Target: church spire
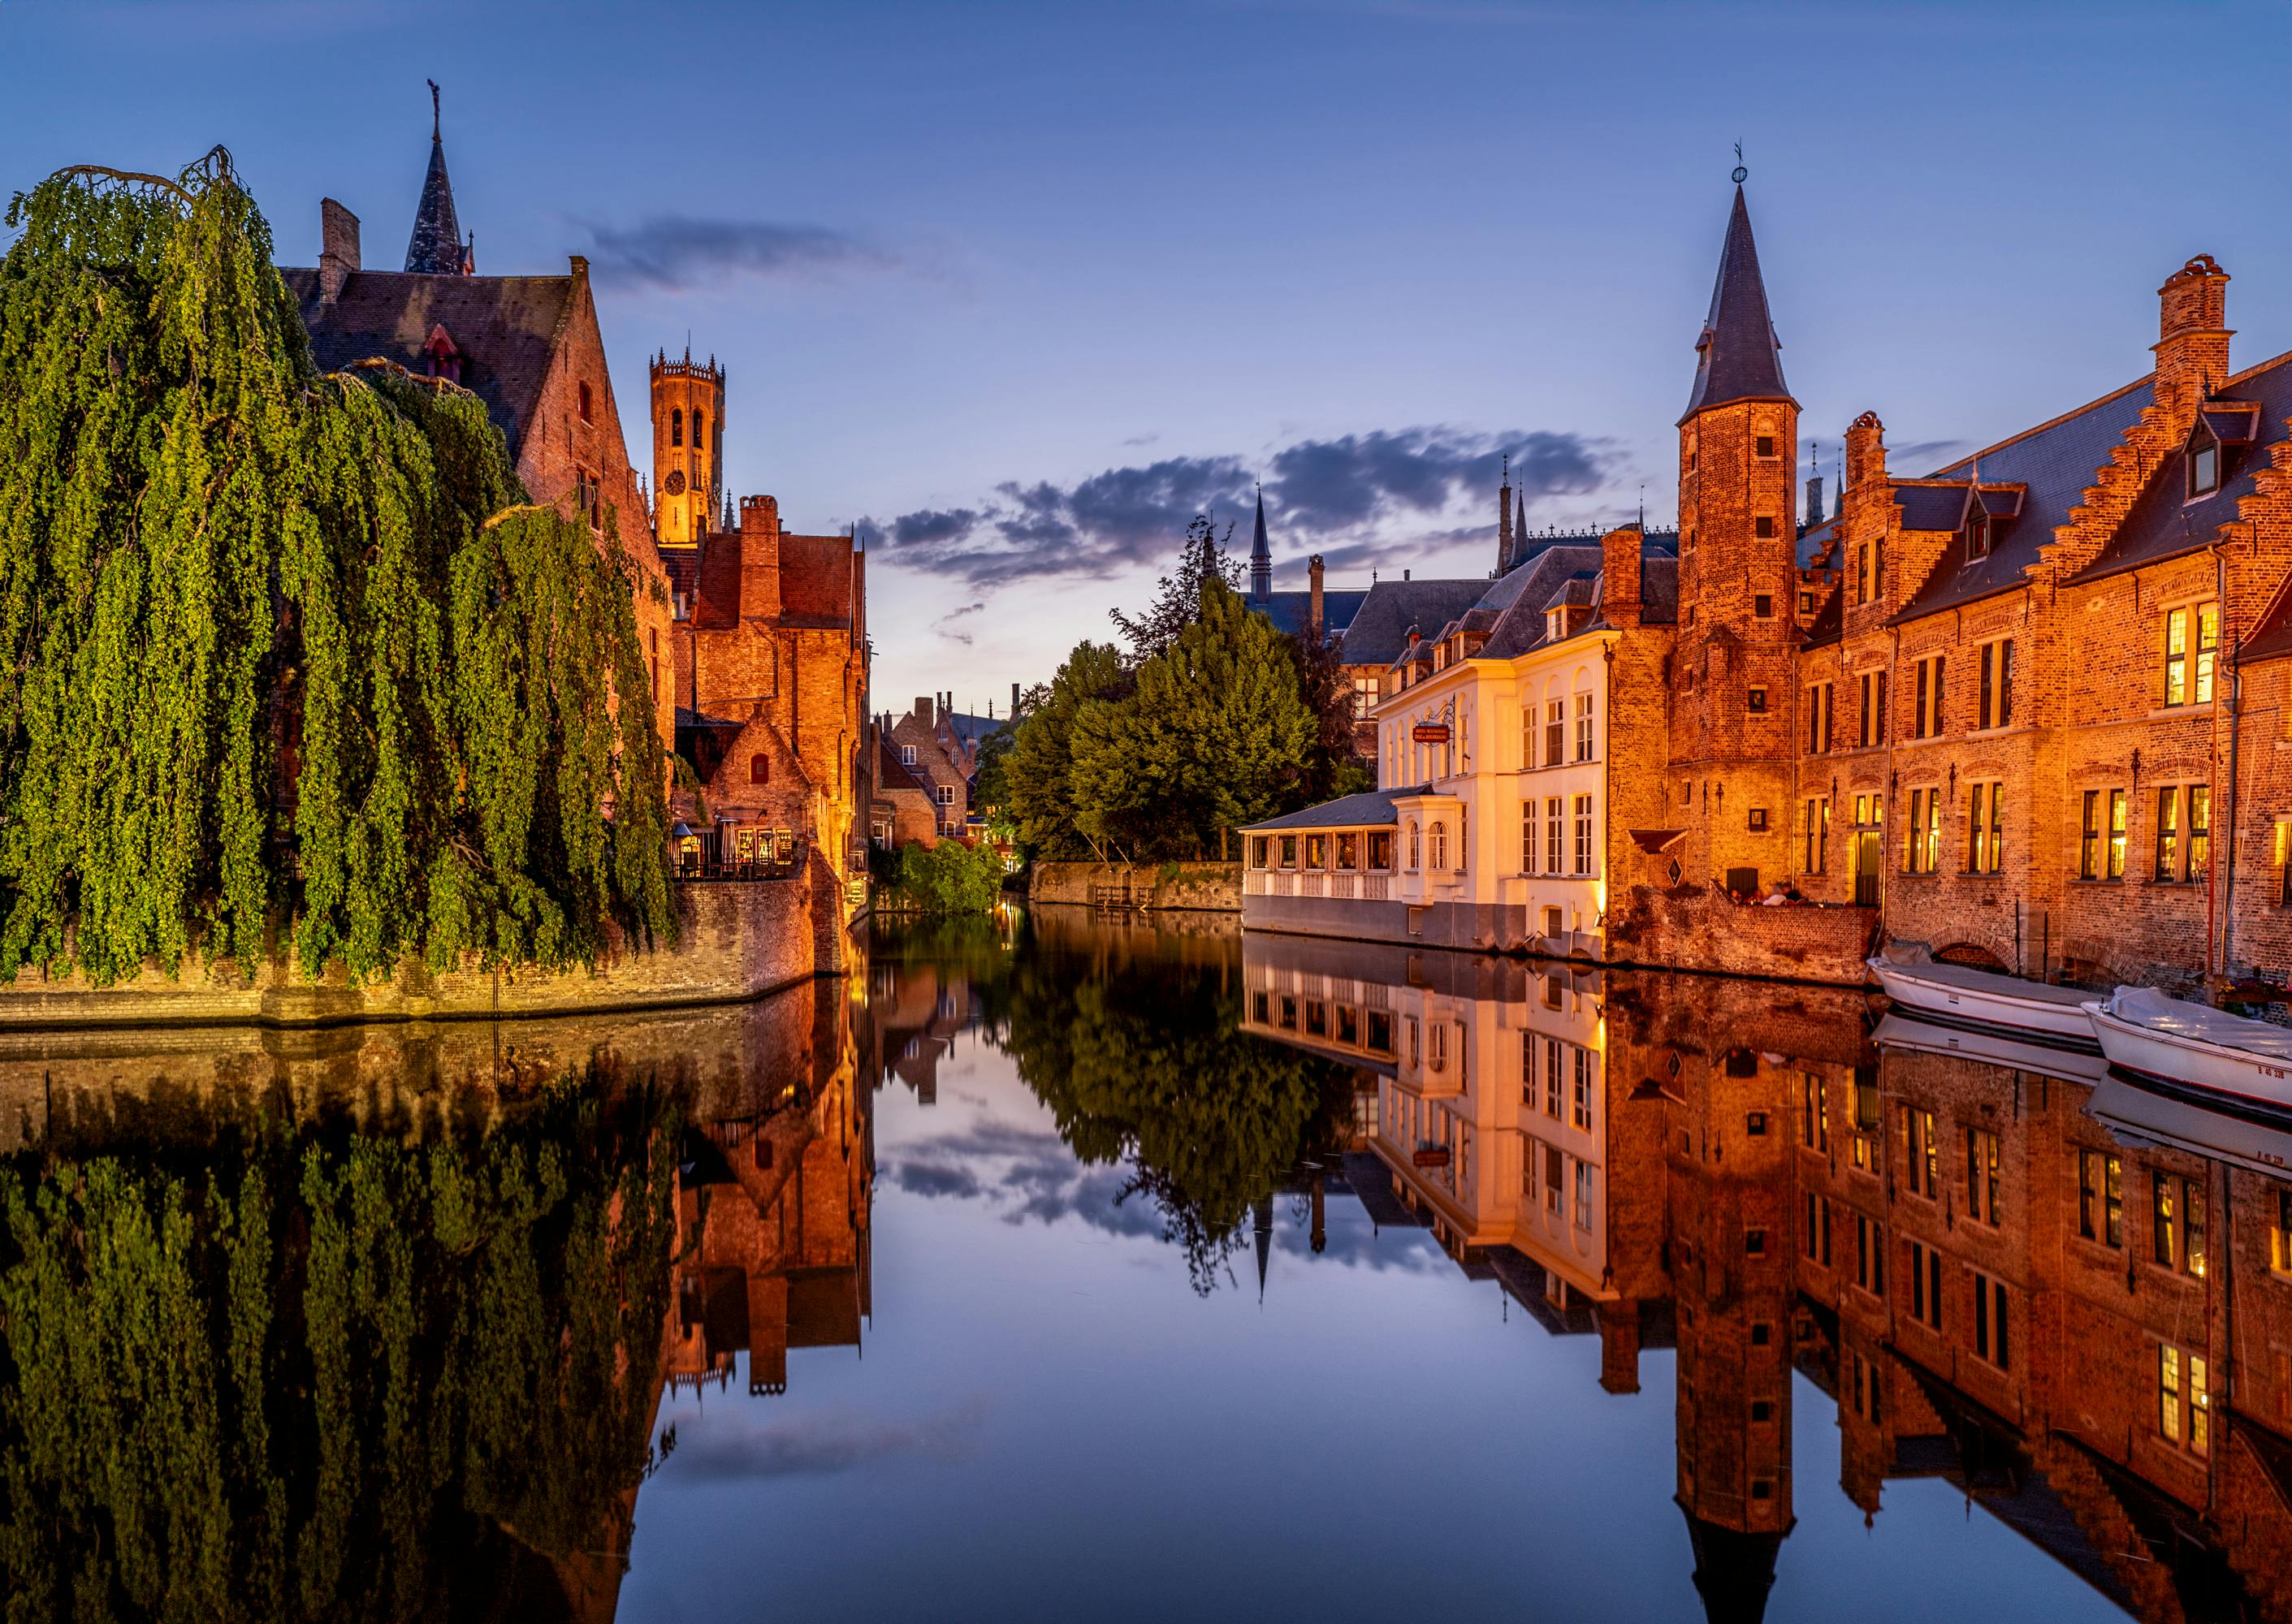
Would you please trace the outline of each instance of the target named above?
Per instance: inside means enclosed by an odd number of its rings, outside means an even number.
[[[1731,402],[1755,400],[1794,401],[1786,385],[1742,187],[1738,182],[1707,318],[1697,341],[1698,361],[1693,388],[1681,422],[1707,408]]]
[[[1514,561],[1514,535],[1513,493],[1509,481],[1509,451],[1504,454],[1499,494],[1499,521],[1497,575],[1501,575],[1511,568]]]
[[[1271,561],[1261,485],[1257,491],[1250,573],[1250,596],[1263,599],[1271,596]]]
[[[433,108],[432,146],[406,260],[406,271],[428,274],[470,274],[473,268],[461,234],[442,149],[438,84],[430,80]]]

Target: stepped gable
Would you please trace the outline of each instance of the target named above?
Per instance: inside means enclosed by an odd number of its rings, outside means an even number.
[[[516,461],[543,390],[573,296],[575,278],[566,276],[476,277],[357,270],[351,272],[337,300],[324,301],[316,268],[282,268],[279,273],[295,299],[310,335],[313,359],[322,371],[341,370],[359,360],[379,357],[420,374],[430,371],[429,341],[433,331],[442,327],[461,357],[461,385],[480,396]]]
[[[2222,481],[2214,492],[2193,500],[2187,498],[2187,446],[2176,446],[2153,471],[2144,489],[2094,560],[2068,579],[2077,583],[2090,582],[2205,548],[2215,541],[2220,527],[2238,520],[2240,499],[2257,494],[2257,473],[2271,466],[2270,448],[2288,439],[2287,418],[2292,418],[2292,353],[2272,359],[2231,379],[2200,413],[2223,446]]]
[[[1937,470],[1925,481],[1901,481],[1896,487],[1905,527],[1961,531],[1965,487],[1978,464],[1982,486],[2025,486],[2016,514],[1990,526],[1990,551],[1983,559],[1967,561],[1962,531],[1903,608],[1887,623],[1895,624],[2019,587],[2094,479],[2152,400],[2153,376],[2145,376],[2073,411]]]

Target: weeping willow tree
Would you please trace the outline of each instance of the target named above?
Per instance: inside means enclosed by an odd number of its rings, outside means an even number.
[[[273,266],[268,226],[219,149],[174,180],[88,168],[63,171],[12,201],[6,220],[21,233],[0,262],[0,979],[30,963],[113,981],[155,960],[173,973],[190,954],[252,965],[286,933],[306,974],[337,961],[363,978],[418,953],[442,969],[471,952],[493,963],[593,961],[610,919],[642,942],[671,929],[660,745],[648,705],[612,701],[649,691],[634,615],[634,573],[609,519],[601,548],[585,524],[529,502],[478,398],[383,363],[319,374],[294,300]]]

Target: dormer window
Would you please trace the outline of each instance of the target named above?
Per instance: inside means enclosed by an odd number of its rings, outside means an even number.
[[[2217,490],[2221,482],[2222,449],[2220,443],[2208,428],[2200,422],[2190,443],[2187,460],[2187,496],[2192,499],[2208,494]]]
[[[1987,513],[1977,504],[1968,518],[1966,527],[1966,543],[1965,556],[1969,562],[1988,557],[1990,548],[1990,539]],[[1975,500],[1978,504],[1980,499],[1977,492]]]
[[[1563,611],[1556,608],[1547,611],[1547,638],[1556,641],[1564,636]]]

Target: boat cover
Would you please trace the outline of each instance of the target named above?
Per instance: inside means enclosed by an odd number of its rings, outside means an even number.
[[[2231,1014],[2185,1001],[2173,999],[2154,989],[2119,985],[2106,1011],[2130,1024],[2197,1043],[2234,1049],[2292,1063],[2292,1029]]]
[[[1885,968],[1909,982],[1981,993],[1998,998],[2075,1008],[2094,998],[2091,991],[2054,985],[1948,962],[1888,961]]]

